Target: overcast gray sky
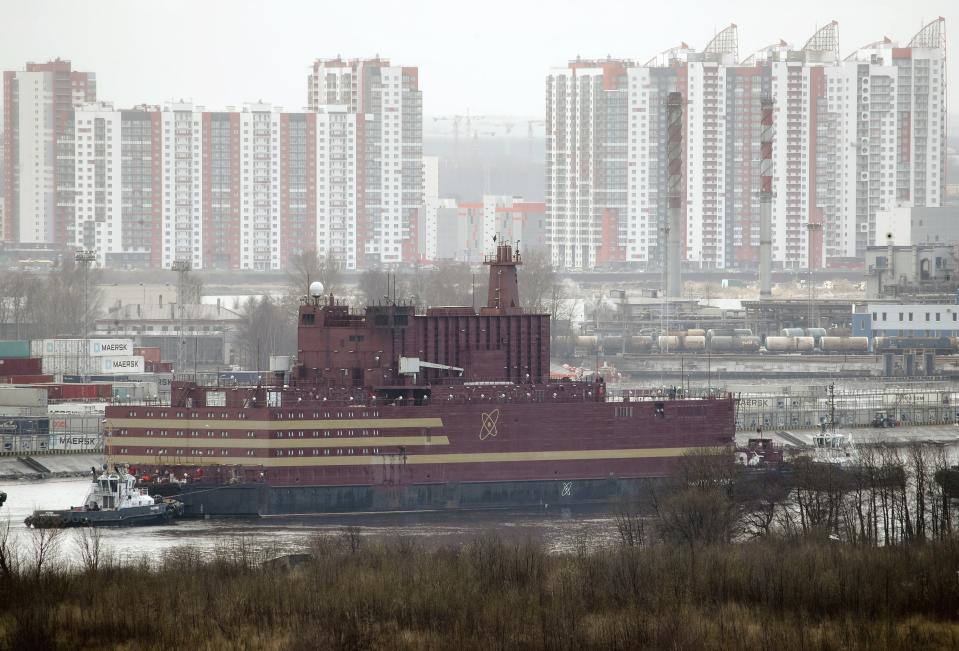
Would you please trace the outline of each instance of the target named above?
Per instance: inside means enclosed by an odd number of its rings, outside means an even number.
[[[97,72],[99,96],[121,107],[184,98],[214,109],[262,99],[295,111],[306,102],[306,78],[312,60],[318,57],[362,57],[380,54],[398,64],[419,66],[426,115],[463,113],[538,116],[544,112],[544,76],[549,68],[576,56],[645,59],[682,41],[700,50],[717,31],[734,21],[739,27],[740,57],[782,38],[798,47],[822,24],[838,19],[842,55],[886,35],[904,45],[924,23],[942,14],[952,30],[959,15],[957,0],[806,0],[795,2],[697,0],[693,2],[593,2],[554,0],[548,2],[416,0],[383,1],[341,0],[335,2],[218,0],[165,1],[5,0],[0,6],[0,69],[19,69],[26,62],[60,57],[72,60],[75,68]],[[957,46],[949,48],[950,111],[959,111],[959,84],[955,83]]]

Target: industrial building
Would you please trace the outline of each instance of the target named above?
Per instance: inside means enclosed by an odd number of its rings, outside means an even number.
[[[888,245],[868,247],[865,254],[866,276],[866,299],[906,300],[918,303],[951,300],[959,286],[959,241],[949,244],[916,244],[909,246]]]

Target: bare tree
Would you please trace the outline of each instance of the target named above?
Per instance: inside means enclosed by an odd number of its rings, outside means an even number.
[[[358,280],[358,286],[360,297],[364,304],[375,304],[382,301],[384,297],[392,293],[391,283],[389,275],[384,269],[377,267],[372,267],[363,271]]]
[[[636,504],[624,499],[620,504],[615,515],[615,524],[622,545],[626,547],[642,547],[646,542],[645,520]]]
[[[101,529],[94,527],[82,527],[75,530],[74,543],[77,549],[83,569],[89,573],[96,573],[105,563],[109,562],[109,552],[104,543]]]
[[[292,299],[295,305],[300,298],[309,294],[310,283],[317,281],[323,283],[325,293],[335,293],[341,278],[341,264],[331,251],[321,255],[315,250],[309,250],[291,257],[287,270],[288,294]]]
[[[237,325],[236,333],[242,362],[247,368],[263,370],[268,369],[268,359],[270,355],[294,354],[296,347],[296,329],[292,313],[283,305],[267,296],[257,299],[252,297],[242,304],[240,312],[242,316]]]
[[[20,557],[12,537],[9,516],[6,521],[0,522],[0,579],[8,579],[14,577],[19,573],[20,565]]]
[[[58,555],[61,545],[64,529],[55,528],[30,528],[31,558],[31,565],[35,578],[39,578],[44,572],[55,566],[58,561]]]
[[[194,273],[187,273],[184,279],[182,303],[185,305],[195,305],[201,303],[203,292],[203,281],[201,277]]]
[[[345,526],[341,534],[342,543],[346,550],[354,554],[358,552],[362,544],[363,540],[360,526]]]
[[[554,312],[557,306],[557,302],[562,294],[562,283],[552,265],[548,250],[542,249],[531,249],[523,254],[523,263],[520,269],[520,280],[521,286],[520,299],[524,309],[532,313],[548,313],[555,317]]]

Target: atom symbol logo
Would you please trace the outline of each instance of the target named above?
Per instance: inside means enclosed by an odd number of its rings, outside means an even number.
[[[485,440],[488,438],[497,436],[497,423],[500,413],[499,409],[496,409],[488,413],[482,413],[481,415],[482,423],[479,435],[480,440]]]

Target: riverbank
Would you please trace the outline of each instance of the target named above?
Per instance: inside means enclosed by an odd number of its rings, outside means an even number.
[[[67,454],[22,455],[22,457],[7,455],[0,456],[0,482],[90,476],[91,467],[100,468],[104,462],[104,455],[96,453],[75,453]]]
[[[596,550],[550,554],[533,542],[505,542],[494,535],[479,536],[466,544],[427,550],[405,536],[372,541],[347,529],[339,539],[320,539],[303,555],[265,563],[263,553],[237,540],[208,555],[186,547],[165,554],[158,566],[85,566],[71,571],[24,571],[1,579],[0,591],[17,598],[0,600],[0,648],[138,649],[181,648],[208,649],[425,649],[630,649],[634,648],[727,649],[949,649],[959,647],[959,542],[945,540],[883,548],[837,544],[826,541],[771,539],[696,547],[619,545]]]

